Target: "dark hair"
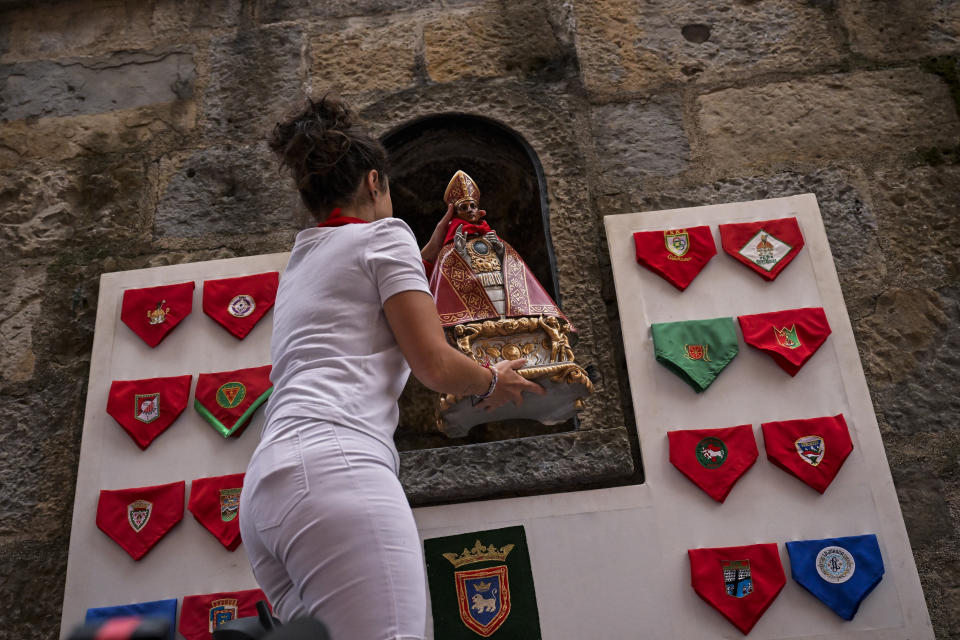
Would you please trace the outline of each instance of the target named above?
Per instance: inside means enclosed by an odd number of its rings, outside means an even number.
[[[333,208],[350,202],[365,175],[371,170],[378,170],[381,184],[385,186],[388,166],[387,153],[382,144],[364,132],[354,129],[352,112],[343,101],[333,96],[327,96],[316,102],[310,99],[302,112],[276,124],[269,141],[269,146],[278,156],[281,169],[285,167],[290,171],[305,206],[319,220],[324,220]]]

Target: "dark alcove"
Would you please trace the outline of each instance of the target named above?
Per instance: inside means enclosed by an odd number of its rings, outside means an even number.
[[[460,114],[443,114],[415,120],[384,135],[382,141],[391,155],[390,188],[395,216],[407,222],[415,233],[420,247],[426,243],[447,207],[441,196],[456,170],[461,169],[473,178],[481,192],[480,207],[488,212],[485,221],[519,252],[543,286],[559,304],[556,271],[549,231],[546,191],[541,167],[532,149],[518,134],[491,119]],[[573,430],[572,423],[547,426],[535,422],[518,420],[477,426],[465,437],[451,440],[438,431],[435,420],[436,395],[412,378],[400,400],[400,422],[395,439],[400,450],[421,449],[500,440]]]

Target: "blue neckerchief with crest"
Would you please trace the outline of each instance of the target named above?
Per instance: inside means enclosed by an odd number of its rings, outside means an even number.
[[[843,619],[852,620],[862,602],[880,582],[884,573],[884,566],[876,536],[872,534],[854,536],[787,542],[786,545],[790,560],[793,579],[829,607]]]

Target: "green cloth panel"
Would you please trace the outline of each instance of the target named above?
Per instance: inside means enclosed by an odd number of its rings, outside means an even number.
[[[475,640],[481,636],[501,640],[541,640],[541,635],[537,605],[528,549],[523,525],[499,529],[474,532],[424,540],[425,558],[431,601],[435,638],[446,640]],[[498,624],[496,617],[503,607],[503,587],[494,596],[493,591],[504,576],[508,587],[510,606],[506,617]],[[513,545],[502,559],[469,560],[485,555],[484,551],[503,552],[508,545]],[[499,577],[482,577],[464,581],[464,577],[478,571],[500,572]],[[471,629],[463,619],[464,615],[473,616],[470,620],[473,625],[488,625],[482,632]],[[458,596],[458,572],[465,592],[465,597]],[[454,567],[454,561],[459,562],[464,559],[464,553],[468,556],[465,563]],[[482,584],[483,594],[477,594],[477,583]],[[475,598],[487,598],[486,602]]]
[[[707,389],[721,372],[738,353],[738,340],[733,320],[730,316],[712,319],[659,323],[653,323],[651,327],[656,359],[686,382],[698,393]],[[693,359],[686,354],[692,353],[696,355],[698,347],[702,349],[702,356],[698,359]]]

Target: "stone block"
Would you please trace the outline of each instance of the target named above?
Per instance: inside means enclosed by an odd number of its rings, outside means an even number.
[[[427,73],[435,82],[450,82],[471,78],[489,78],[507,76],[535,76],[543,74],[553,75],[567,67],[563,49],[556,39],[544,6],[539,2],[525,2],[513,3],[487,2],[469,9],[449,10],[424,24],[425,54]]]
[[[117,53],[105,58],[26,62],[0,65],[0,122],[39,117],[83,115],[185,100],[192,97],[195,71],[192,54],[179,52],[161,53]]]
[[[33,326],[41,316],[41,305],[46,279],[46,267],[11,265],[4,269],[4,277],[0,282],[0,299],[4,300],[4,306],[0,314],[0,382],[0,391],[9,383],[17,383],[29,381],[34,375],[36,360],[33,339]]]
[[[417,53],[420,47],[421,27],[417,19],[404,19],[385,23],[349,25],[344,31],[325,32],[315,35],[310,41],[312,95],[320,96],[331,90],[347,95],[369,92],[390,92],[414,85]]]
[[[304,73],[302,60],[303,34],[301,29],[293,27],[278,27],[250,30],[241,30],[229,36],[215,39],[211,42],[208,76],[202,102],[202,126],[210,135],[227,136],[235,143],[253,143],[266,137],[276,122],[303,100]]]
[[[299,200],[290,178],[285,174],[280,174],[272,154],[264,143],[254,146],[218,147],[198,150],[188,154],[179,154],[161,160],[161,181],[165,183],[157,207],[154,229],[156,237],[192,237],[203,236],[224,237],[266,233],[282,229],[294,229]]]
[[[68,551],[68,529],[61,529],[61,538],[54,540],[38,540],[4,539],[0,546],[0,563],[3,567],[3,578],[0,582],[0,596],[6,604],[3,633],[5,638],[21,640],[47,640],[58,636]]]
[[[946,85],[936,76],[913,69],[898,69],[826,75],[741,89],[727,89],[700,96],[697,101],[698,118],[703,134],[701,145],[695,152],[709,166],[729,168],[807,160],[817,162],[832,158],[903,156],[919,146],[954,146],[960,134],[960,121]]]
[[[195,102],[185,101],[95,114],[18,120],[0,124],[0,170],[17,167],[32,160],[60,162],[87,155],[125,153],[149,147],[154,151],[161,151],[181,145],[194,127],[196,119]]]
[[[682,107],[678,98],[669,96],[641,102],[613,103],[591,107],[591,120],[597,154],[597,170],[605,190],[611,189],[615,191],[623,188],[624,184],[646,176],[668,176],[678,174],[687,168],[690,157],[690,148],[683,128]]]
[[[948,505],[944,496],[944,483],[935,475],[917,464],[908,468],[893,468],[892,472],[911,545],[914,549],[935,547],[954,534]]]
[[[408,498],[413,506],[449,501],[458,501],[509,494],[578,488],[605,481],[629,481],[635,470],[626,428],[621,427],[578,432],[571,432],[505,441],[444,448],[402,452],[400,477]]]
[[[418,9],[438,9],[440,4],[437,0],[264,0],[258,0],[257,4],[260,20],[267,23],[319,18],[340,18],[356,16],[367,16],[382,15]]]
[[[857,53],[877,60],[892,61],[960,52],[960,3],[949,0],[913,0],[906,2],[867,0],[844,0],[839,3],[838,14],[849,36],[851,48]]]
[[[626,92],[647,92],[660,85],[698,80],[709,82],[770,72],[812,70],[836,64],[843,59],[842,39],[828,13],[810,3],[779,0],[760,2],[729,2],[658,0],[638,3],[627,0],[582,0],[575,3],[577,48],[584,83],[593,98],[602,99]]]

